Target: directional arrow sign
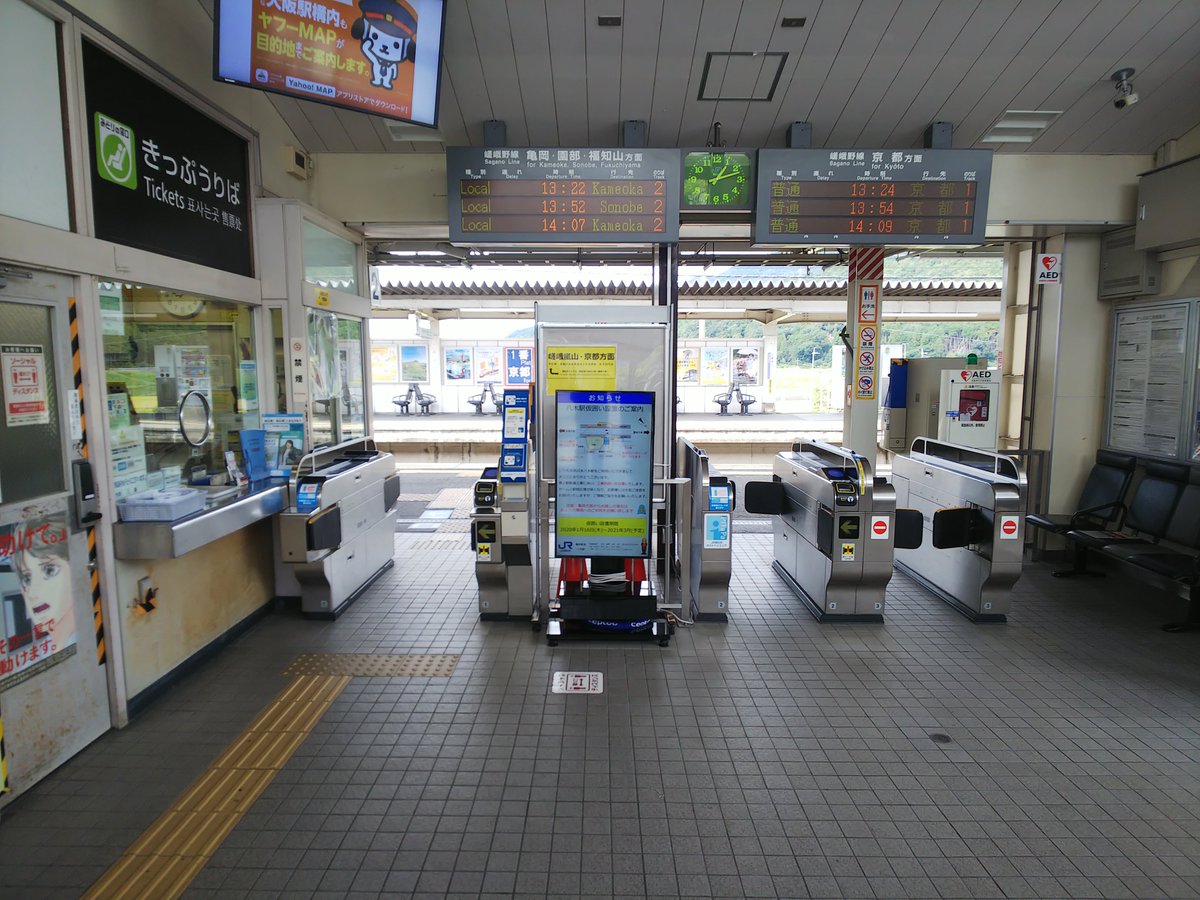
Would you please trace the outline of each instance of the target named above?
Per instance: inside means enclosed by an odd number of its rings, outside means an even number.
[[[858,538],[860,533],[860,517],[856,516],[844,516],[840,518],[839,529],[839,533],[840,537],[850,540]]]

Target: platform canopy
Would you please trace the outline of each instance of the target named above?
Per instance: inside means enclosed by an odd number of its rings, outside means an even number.
[[[565,277],[560,273],[526,273],[520,281],[490,270],[475,277],[454,279],[431,277],[427,271],[419,275],[403,267],[383,267],[379,270],[381,298],[374,304],[373,317],[406,316],[412,312],[435,319],[532,318],[535,303],[588,305],[650,301],[653,285],[643,273],[608,278]],[[682,318],[713,319],[751,319],[766,323],[826,322],[845,321],[846,285],[845,278],[758,278],[721,275],[709,277],[685,277],[680,280],[679,309]],[[1002,290],[999,280],[887,280],[883,286],[883,318],[894,321],[998,320]]]

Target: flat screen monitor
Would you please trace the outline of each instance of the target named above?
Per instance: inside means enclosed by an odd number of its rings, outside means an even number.
[[[431,127],[436,127],[446,0],[280,0],[268,4],[252,0],[217,0],[215,7],[214,79]]]
[[[555,557],[649,557],[652,514],[654,393],[635,391],[557,391],[556,396],[556,512]]]

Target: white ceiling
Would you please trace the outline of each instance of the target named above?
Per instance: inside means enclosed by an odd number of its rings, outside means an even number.
[[[954,122],[956,147],[991,146],[1005,152],[1147,153],[1200,123],[1200,0],[629,0],[448,0],[439,130],[445,142],[395,142],[381,118],[272,95],[275,104],[308,151],[441,151],[444,145],[481,144],[484,120],[504,120],[509,145],[610,146],[619,144],[619,123],[632,118],[648,122],[650,146],[703,146],[715,121],[727,146],[783,146],[790,122],[810,121],[816,147],[919,147],[925,126],[934,121]],[[774,96],[770,101],[697,100],[708,52],[788,53]],[[1064,113],[1032,144],[981,145],[976,143],[1006,109],[1055,109]],[[761,95],[772,81],[743,57],[713,64],[708,89],[741,95],[750,85]],[[1112,71],[1131,65],[1141,102],[1123,111],[1114,109]],[[622,27],[598,27],[599,15],[622,15]],[[780,28],[784,16],[807,18],[803,28]],[[777,56],[758,57],[773,75]]]

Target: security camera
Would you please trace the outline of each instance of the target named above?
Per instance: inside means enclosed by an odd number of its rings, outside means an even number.
[[[1118,70],[1111,75],[1111,80],[1115,83],[1117,95],[1113,102],[1114,107],[1119,110],[1124,109],[1138,102],[1139,96],[1134,89],[1131,79],[1136,69],[1130,68],[1123,68]]]
[[[1136,91],[1131,90],[1127,93],[1124,93],[1116,97],[1113,102],[1115,109],[1123,109],[1138,102],[1139,96]]]

